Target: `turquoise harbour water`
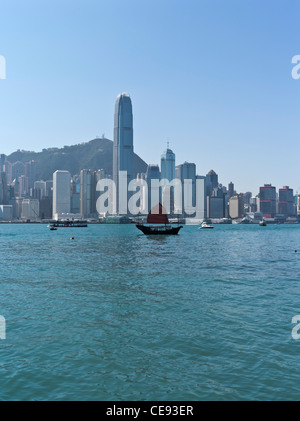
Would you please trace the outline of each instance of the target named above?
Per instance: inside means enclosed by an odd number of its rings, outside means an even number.
[[[83,400],[116,401],[185,400],[300,400],[300,340],[292,339],[292,317],[300,313],[300,225],[277,225],[264,227],[241,225],[217,225],[214,230],[198,230],[196,226],[184,226],[178,236],[148,237],[139,232],[134,225],[91,225],[87,228],[63,228],[51,232],[45,224],[0,224],[1,278],[0,313],[6,319],[6,339],[0,340],[0,400]]]

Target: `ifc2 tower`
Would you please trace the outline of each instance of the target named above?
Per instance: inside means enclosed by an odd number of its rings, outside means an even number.
[[[133,146],[133,126],[132,103],[129,94],[125,93],[120,93],[117,98],[115,103],[114,126],[113,162],[113,180],[116,187],[116,202],[114,208],[114,210],[117,215],[122,214],[128,214],[127,205],[128,201],[127,197],[122,197],[120,202],[120,194],[127,194],[127,188],[129,183],[133,178],[133,161],[134,157]],[[120,187],[125,187],[126,184],[126,191]],[[127,178],[126,176],[125,171],[127,172]]]

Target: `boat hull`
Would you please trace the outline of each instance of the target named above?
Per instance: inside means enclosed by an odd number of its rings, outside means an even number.
[[[182,227],[183,226],[173,227],[162,227],[146,226],[137,224],[136,227],[146,235],[177,235],[180,230]]]

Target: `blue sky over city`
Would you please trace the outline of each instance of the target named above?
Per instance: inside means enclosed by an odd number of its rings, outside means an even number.
[[[0,54],[6,58],[6,80],[0,80],[0,152],[8,154],[18,149],[39,151],[48,147],[59,147],[88,141],[100,135],[113,140],[113,116],[116,97],[121,92],[128,92],[132,99],[134,118],[134,149],[147,163],[158,164],[168,141],[176,156],[176,165],[186,161],[196,163],[198,175],[204,175],[213,168],[218,174],[220,182],[226,185],[232,180],[237,191],[251,191],[256,194],[260,185],[271,183],[278,188],[288,185],[300,192],[300,180],[298,173],[300,145],[299,139],[300,81],[291,77],[292,57],[300,53],[299,31],[300,1],[256,0],[96,0],[43,0],[3,0],[0,11]]]

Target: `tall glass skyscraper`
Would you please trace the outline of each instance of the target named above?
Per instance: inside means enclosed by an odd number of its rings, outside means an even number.
[[[172,181],[175,177],[175,155],[171,149],[167,148],[165,152],[161,155],[161,180],[166,179],[170,181]]]
[[[118,95],[115,106],[114,123],[114,135],[113,158],[113,178],[116,188],[116,203],[114,207],[116,214],[127,213],[124,209],[120,209],[119,196],[119,192],[121,183],[126,183],[126,188],[134,176],[133,169],[133,161],[134,157],[133,146],[133,124],[132,105],[130,96],[126,92]],[[120,171],[127,171],[127,180],[120,179],[119,174]],[[124,203],[128,203],[128,201],[124,199]]]
[[[166,150],[161,156],[161,175],[162,189],[162,193],[161,197],[164,208],[172,214],[174,211],[174,187],[167,184],[175,179],[175,155],[172,150],[168,146]],[[167,179],[167,182],[162,181]]]

